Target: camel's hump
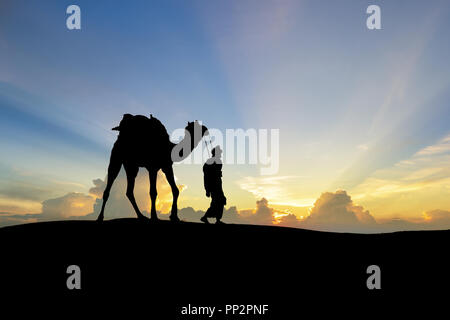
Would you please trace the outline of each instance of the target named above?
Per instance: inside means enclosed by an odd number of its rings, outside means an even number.
[[[143,115],[138,115],[124,114],[122,119],[118,127],[118,131],[122,134],[128,135],[129,134],[146,134],[157,135],[168,139],[169,136],[165,127],[160,120],[152,116],[149,118]]]

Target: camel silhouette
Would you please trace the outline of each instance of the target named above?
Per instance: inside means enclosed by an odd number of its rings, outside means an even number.
[[[174,221],[179,221],[177,214],[177,203],[179,191],[176,185],[172,166],[174,161],[180,162],[187,157],[198,144],[204,135],[208,135],[208,129],[197,121],[188,123],[185,129],[185,137],[177,144],[170,141],[166,128],[158,119],[152,116],[148,117],[141,115],[124,114],[119,126],[112,129],[120,132],[112,149],[108,169],[107,184],[103,194],[103,202],[97,221],[104,221],[104,210],[114,181],[123,165],[127,178],[127,186],[126,195],[131,203],[139,219],[146,219],[137,206],[134,195],[135,180],[140,166],[145,168],[149,171],[151,207],[151,220],[158,220],[155,207],[157,195],[156,183],[157,179],[157,172],[161,169],[164,173],[171,188],[173,197],[170,219]]]

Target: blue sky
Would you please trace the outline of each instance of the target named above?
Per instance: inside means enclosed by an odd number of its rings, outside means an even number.
[[[342,188],[359,195],[359,186],[377,172],[409,159],[422,149],[436,144],[449,134],[449,58],[450,3],[446,1],[83,1],[20,1],[3,1],[0,5],[0,118],[2,155],[0,162],[1,189],[7,190],[9,185],[37,185],[46,191],[32,201],[38,202],[73,191],[86,193],[92,185],[91,180],[105,177],[108,156],[116,134],[109,129],[118,123],[123,113],[153,114],[165,124],[169,132],[199,118],[210,128],[280,128],[281,184],[274,193],[273,181],[259,176],[255,166],[232,166],[224,169],[225,185],[234,204],[243,208],[252,207],[261,193],[250,186],[267,184],[267,197],[271,203],[303,203],[316,198],[323,192]],[[183,193],[193,206],[206,207],[207,200],[198,198],[203,194],[199,169],[180,166],[175,170],[179,181],[189,187]],[[70,3],[80,5],[82,17],[82,30],[67,31],[65,10]],[[381,6],[382,30],[367,30],[365,10],[370,3]]]

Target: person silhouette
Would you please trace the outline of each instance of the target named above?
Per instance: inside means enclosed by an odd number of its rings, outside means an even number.
[[[205,223],[209,224],[208,218],[216,218],[216,223],[220,224],[224,223],[221,220],[223,213],[224,208],[227,200],[224,194],[222,187],[222,163],[221,159],[222,151],[220,146],[216,146],[212,151],[212,157],[206,161],[203,167],[204,179],[204,185],[207,197],[211,197],[211,203],[204,216],[200,220]]]

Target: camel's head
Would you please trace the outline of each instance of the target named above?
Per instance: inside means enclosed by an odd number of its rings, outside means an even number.
[[[175,158],[172,158],[174,162],[179,162],[186,158],[194,149],[199,143],[205,135],[209,135],[208,129],[196,120],[196,121],[192,122],[188,122],[185,128],[185,137],[178,143],[175,145],[174,143],[174,148],[176,148],[175,153]]]
[[[209,134],[207,127],[202,125],[201,123],[196,120],[193,122],[188,122],[187,126],[185,128],[186,133],[190,139],[191,143],[191,149],[195,148],[204,136]]]
[[[196,120],[193,122],[188,122],[187,126],[185,128],[186,131],[189,132],[190,136],[194,138],[194,139],[198,137],[199,135],[200,139],[204,136],[209,134],[208,129],[208,128]]]

